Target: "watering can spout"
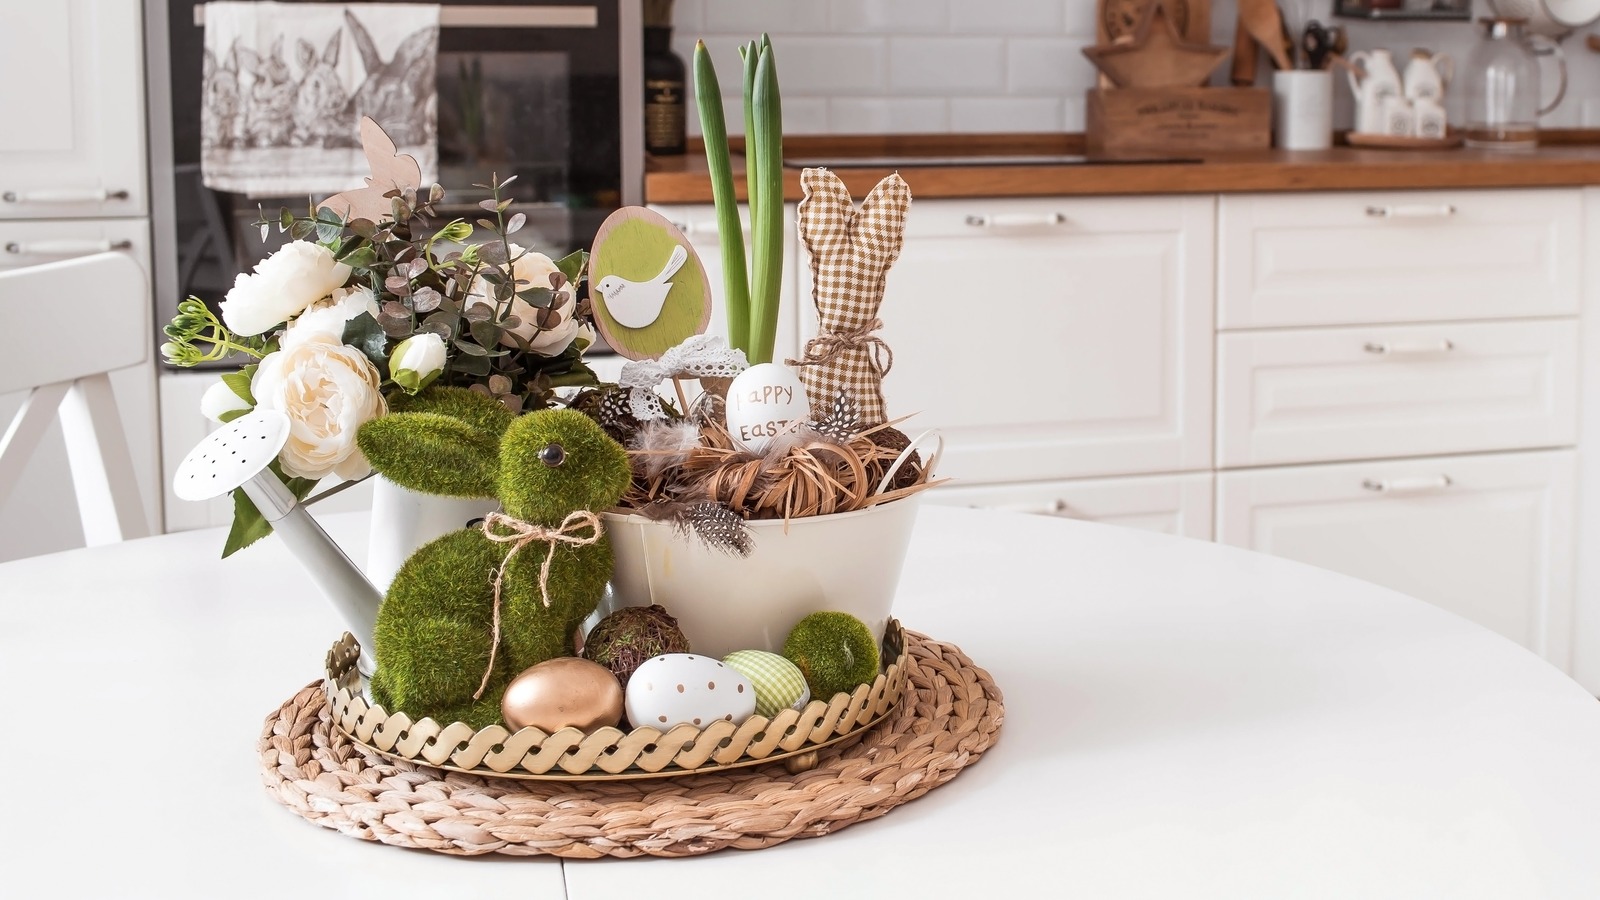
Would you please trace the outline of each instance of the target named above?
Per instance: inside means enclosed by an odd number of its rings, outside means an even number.
[[[372,638],[382,594],[299,503],[270,467],[289,436],[289,420],[283,413],[272,410],[258,410],[230,422],[207,437],[180,464],[174,477],[174,492],[184,500],[206,500],[241,487],[341,615],[362,646],[360,669],[365,676],[373,671],[371,655]]]

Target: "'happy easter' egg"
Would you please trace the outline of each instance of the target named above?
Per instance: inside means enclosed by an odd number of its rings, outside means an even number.
[[[755,712],[756,691],[747,679],[734,669],[713,658],[697,654],[665,654],[648,660],[636,669],[626,688],[626,709],[629,722],[635,727],[652,726],[664,732],[679,724],[703,727],[719,719],[739,724]]]
[[[779,654],[757,650],[740,650],[725,656],[723,662],[746,677],[753,684],[756,694],[756,713],[770,719],[785,709],[802,709],[811,700],[811,693],[803,674],[797,666]]]
[[[809,418],[810,410],[804,386],[793,369],[774,363],[764,363],[752,366],[737,376],[729,387],[726,400],[726,417],[730,435],[739,446],[754,453],[760,453],[776,437]]]

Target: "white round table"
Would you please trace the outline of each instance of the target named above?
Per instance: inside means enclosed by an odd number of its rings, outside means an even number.
[[[1079,522],[927,507],[919,520],[896,607],[907,627],[959,644],[1005,691],[1007,719],[997,747],[951,783],[878,820],[757,852],[726,851],[688,860],[460,859],[363,842],[308,824],[264,795],[254,748],[263,716],[320,673],[324,654],[343,626],[275,539],[222,562],[220,531],[177,534],[0,565],[0,667],[8,701],[0,758],[5,776],[0,896],[278,898],[302,891],[338,898],[415,896],[624,898],[1013,897],[1600,897],[1600,703],[1536,656],[1482,628],[1402,595],[1309,567],[1213,545]],[[364,519],[343,515],[331,527],[349,547],[364,547]]]

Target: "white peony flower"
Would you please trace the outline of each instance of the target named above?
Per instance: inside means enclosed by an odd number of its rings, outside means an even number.
[[[348,480],[365,477],[371,468],[356,444],[356,432],[362,424],[388,411],[380,389],[381,375],[361,352],[324,333],[310,333],[294,344],[264,357],[254,375],[251,388],[259,408],[282,410],[291,420],[290,438],[278,458],[284,472],[290,476],[319,479],[333,473]]]
[[[241,398],[224,382],[218,380],[205,391],[200,401],[200,412],[211,421],[220,423],[225,415],[231,412],[249,410],[251,406]]]
[[[390,366],[391,378],[410,394],[416,394],[438,377],[446,363],[447,351],[444,341],[440,335],[430,332],[424,332],[407,339],[394,348],[390,356]]]
[[[500,344],[516,349],[517,343],[510,335],[515,334],[527,341],[532,352],[549,357],[559,356],[579,333],[579,324],[574,318],[575,294],[571,284],[564,288],[568,299],[554,310],[564,318],[553,328],[541,332],[536,325],[540,313],[546,313],[516,296],[511,300],[509,312],[520,320],[520,324],[501,337]],[[547,255],[525,251],[514,243],[509,245],[512,258],[522,255],[513,265],[514,278],[527,282],[516,287],[520,291],[550,286],[550,275],[561,271]],[[475,280],[467,298],[469,306],[483,304],[494,306],[494,288],[481,278]]]
[[[291,321],[281,340],[281,346],[286,348],[314,334],[324,334],[341,341],[346,323],[366,312],[376,318],[379,314],[379,306],[372,290],[363,284],[350,288],[339,288],[334,290],[331,297],[316,301],[305,311]]]
[[[261,334],[299,314],[343,285],[350,275],[350,267],[335,261],[331,251],[317,244],[306,241],[292,241],[257,264],[253,275],[241,273],[220,306],[223,320],[229,329],[238,335],[249,336]]]

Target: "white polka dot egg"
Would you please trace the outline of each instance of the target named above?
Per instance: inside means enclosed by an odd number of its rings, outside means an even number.
[[[749,680],[738,672],[713,658],[693,653],[658,655],[641,664],[628,681],[625,702],[628,720],[633,727],[652,726],[664,732],[680,723],[702,728],[719,719],[739,724],[754,713],[757,693]]]

